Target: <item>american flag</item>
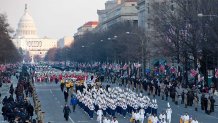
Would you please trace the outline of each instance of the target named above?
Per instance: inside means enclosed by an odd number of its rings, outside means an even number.
[[[165,66],[163,65],[161,65],[159,69],[161,73],[164,73],[165,71]]]
[[[7,68],[3,65],[0,66],[0,71],[4,72],[6,69]]]
[[[218,69],[215,69],[215,77],[218,78]]]
[[[170,69],[171,73],[175,73],[176,72],[176,68],[175,67],[171,67]]]
[[[195,70],[193,68],[191,71],[191,76],[194,77],[199,73]]]
[[[128,66],[126,63],[125,63],[122,69],[125,70],[127,70]]]
[[[137,68],[140,68],[141,66],[141,64],[137,63],[136,63],[133,65]]]

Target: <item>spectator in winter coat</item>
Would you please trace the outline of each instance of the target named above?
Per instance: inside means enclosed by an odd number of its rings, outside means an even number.
[[[14,99],[12,95],[10,95],[10,97],[6,100],[9,102],[14,102]]]
[[[8,99],[6,95],[2,101],[2,104],[5,105],[8,101]]]
[[[14,92],[13,84],[11,84],[9,92],[12,96]]]
[[[209,98],[208,97],[207,104],[207,114],[209,115],[211,112],[211,102]]]
[[[4,121],[7,120],[6,114],[7,112],[7,108],[5,104],[2,108],[2,114],[4,118]]]
[[[29,103],[27,106],[27,112],[30,118],[31,120],[33,115],[34,109],[34,107]]]
[[[210,97],[211,107],[211,112],[214,112],[214,108],[215,100],[213,97],[213,96]]]
[[[196,94],[194,97],[193,104],[194,102],[195,111],[197,111],[198,103],[198,96]]]

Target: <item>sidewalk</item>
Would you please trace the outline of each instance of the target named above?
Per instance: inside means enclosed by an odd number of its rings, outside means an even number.
[[[3,104],[2,106],[2,101],[5,96],[9,96],[8,97],[10,96],[9,91],[11,84],[11,83],[6,83],[8,84],[3,83],[2,87],[0,89],[2,95],[0,101],[0,109],[1,111]],[[17,78],[15,76],[12,76],[11,78],[12,85],[13,83],[14,90],[17,86],[18,81]],[[2,112],[0,111],[1,112],[0,117],[0,123],[3,122],[5,122],[2,115]],[[29,100],[32,105],[33,105],[33,101],[32,97],[29,97]],[[34,110],[34,114],[33,119],[36,119],[36,115]],[[14,97],[15,99],[15,95],[14,93]]]

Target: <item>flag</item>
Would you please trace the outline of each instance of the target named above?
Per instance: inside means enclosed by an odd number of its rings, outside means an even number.
[[[128,68],[128,65],[125,63],[122,69],[125,70]]]
[[[136,68],[140,68],[141,66],[142,65],[138,63],[134,63],[134,67]]]
[[[131,67],[129,67],[128,72],[128,76],[132,75],[131,74]]]
[[[215,77],[218,78],[218,69],[215,69]]]
[[[163,65],[161,65],[159,69],[161,73],[164,73],[165,71],[165,66]]]
[[[170,70],[171,73],[175,73],[176,72],[176,68],[175,67],[171,67]]]
[[[191,74],[192,77],[195,77],[198,73],[196,70],[192,69],[190,74]]]

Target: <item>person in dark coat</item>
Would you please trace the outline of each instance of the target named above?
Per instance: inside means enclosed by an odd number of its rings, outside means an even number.
[[[22,107],[20,110],[19,116],[21,117],[21,118],[23,122],[27,119],[28,119],[28,116]]]
[[[168,101],[168,87],[166,87],[164,91],[165,91],[165,96],[166,96],[165,100]]]
[[[64,92],[64,98],[66,103],[68,101],[68,97],[69,95],[66,89]]]
[[[55,78],[55,83],[58,84],[58,80],[59,82],[58,78]]]
[[[184,94],[185,96],[184,89],[181,95],[182,98],[181,103],[182,104],[184,104]]]
[[[206,96],[203,101],[204,103],[203,102],[204,106],[205,110],[204,108],[205,112],[206,114],[207,112],[207,105],[208,107],[207,102],[208,102]]]
[[[5,105],[8,101],[8,99],[6,95],[2,101],[2,104]]]
[[[73,107],[73,112],[75,112],[76,106],[78,102],[77,98],[75,97],[77,96],[72,96],[71,101],[72,109]]]
[[[6,100],[9,102],[14,102],[14,99],[12,95],[10,95],[10,97]]]
[[[215,100],[213,97],[213,96],[210,97],[211,107],[211,112],[214,112],[214,108]]]
[[[11,84],[9,92],[12,96],[14,92],[13,84]]]
[[[63,92],[65,84],[63,83],[65,82],[61,82],[60,86],[61,88],[62,93]]]
[[[204,110],[205,110],[205,96],[206,95],[202,94],[201,99],[201,109]]]
[[[211,102],[209,97],[207,100],[207,109],[206,113],[209,115],[211,112]]]
[[[34,109],[34,107],[29,103],[27,107],[27,112],[30,118],[31,120],[33,115]]]
[[[36,121],[37,120],[33,119],[32,123],[36,123]]]
[[[2,108],[2,114],[5,122],[6,119],[7,121],[7,117],[6,114],[8,109],[7,108],[5,104]]]
[[[63,108],[64,117],[66,120],[67,121],[68,121],[69,115],[71,112],[71,111],[68,105],[65,105],[64,110]]]

